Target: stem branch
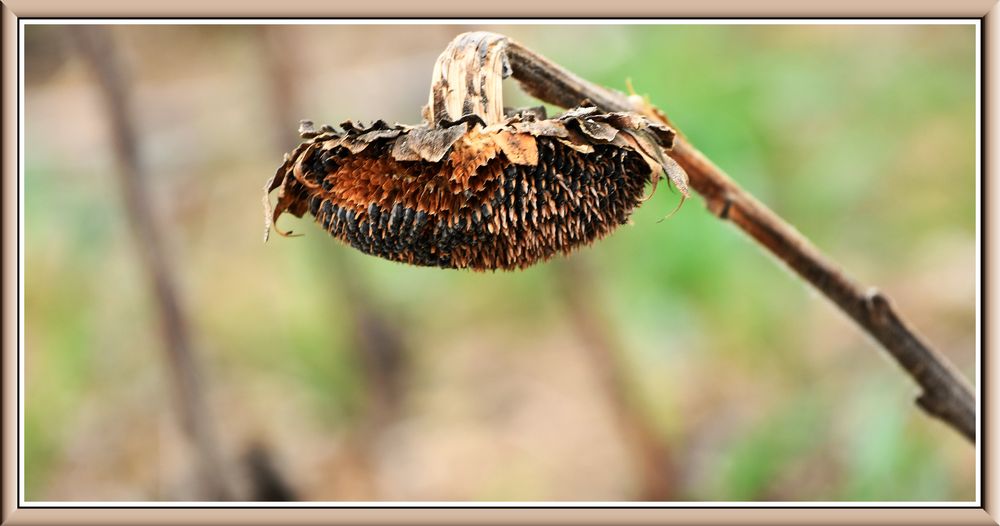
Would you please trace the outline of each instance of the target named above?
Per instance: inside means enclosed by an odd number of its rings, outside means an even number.
[[[793,227],[742,188],[678,133],[673,148],[667,153],[687,171],[691,188],[705,198],[708,209],[721,219],[730,221],[822,293],[880,343],[923,390],[915,402],[928,414],[940,419],[974,443],[976,434],[975,400],[970,387],[943,355],[932,349],[900,315],[887,296],[875,289],[862,287]],[[571,109],[587,99],[603,111],[633,111],[670,125],[660,110],[633,97],[590,83],[514,41],[509,41],[506,50],[513,76],[527,93],[546,102]]]

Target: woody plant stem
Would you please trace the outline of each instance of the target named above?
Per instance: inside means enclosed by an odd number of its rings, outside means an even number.
[[[905,320],[887,296],[876,289],[864,287],[852,278],[793,227],[741,187],[679,133],[672,149],[666,153],[687,171],[690,187],[705,199],[708,209],[720,219],[729,221],[770,252],[834,303],[879,343],[917,384],[922,391],[916,400],[917,405],[930,416],[938,418],[974,443],[976,439],[975,399],[968,384],[943,355],[933,349]],[[593,84],[526,48],[518,42],[494,35],[504,43],[506,55],[513,76],[527,93],[545,102],[568,108],[575,107],[587,99],[602,111],[632,111],[672,126],[662,112],[644,100]]]

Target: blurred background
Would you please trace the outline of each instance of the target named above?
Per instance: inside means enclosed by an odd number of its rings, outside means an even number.
[[[435,57],[457,33],[477,28],[504,33],[590,80],[624,91],[627,80],[663,110],[690,141],[864,283],[880,286],[922,333],[972,380],[975,372],[975,26],[598,26],[387,26],[116,26],[78,32],[66,26],[30,25],[25,28],[25,359],[24,465],[27,500],[791,500],[974,500],[975,449],[955,432],[915,408],[916,386],[848,319],[735,229],[711,216],[697,196],[663,223],[679,196],[663,187],[615,235],[573,255],[515,273],[479,273],[410,267],[362,255],[337,243],[314,224],[285,216],[279,226],[306,235],[263,242],[262,186],[297,142],[298,119],[334,124],[350,119],[419,122]],[[536,105],[511,82],[505,85],[507,106]]]

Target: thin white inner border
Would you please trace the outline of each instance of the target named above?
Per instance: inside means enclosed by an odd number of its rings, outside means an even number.
[[[981,169],[981,20],[973,18],[957,19],[814,19],[796,20],[776,19],[728,20],[706,19],[587,19],[583,20],[565,19],[520,20],[516,19],[393,19],[389,20],[371,19],[206,19],[40,19],[18,19],[18,68],[18,249],[19,253],[18,292],[19,323],[18,328],[18,409],[18,449],[19,467],[18,504],[22,507],[359,507],[494,507],[498,504],[515,507],[774,507],[981,507],[981,485],[982,453],[981,426],[982,382],[980,357],[982,353],[981,328]],[[64,501],[24,501],[23,417],[24,413],[24,254],[24,121],[24,26],[29,25],[493,25],[497,24],[516,25],[975,25],[975,204],[976,210],[975,313],[975,388],[977,405],[976,424],[976,496],[974,501],[811,501],[793,502],[687,501],[665,502],[593,501],[572,502],[554,501],[501,502],[429,501],[324,501],[287,503],[187,501],[96,501],[86,502]]]

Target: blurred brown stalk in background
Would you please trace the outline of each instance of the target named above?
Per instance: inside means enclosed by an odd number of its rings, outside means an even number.
[[[349,465],[345,468],[356,477],[352,482],[353,490],[359,495],[348,495],[353,500],[373,500],[378,498],[377,467],[377,449],[384,429],[399,417],[408,365],[406,348],[401,330],[387,320],[383,311],[374,301],[375,294],[363,282],[360,271],[344,254],[340,246],[326,253],[328,287],[337,291],[349,317],[347,324],[353,329],[350,337],[351,347],[359,359],[365,386],[365,402],[360,419],[346,439],[346,451],[342,460]],[[259,27],[255,34],[260,46],[260,55],[266,77],[266,87],[271,100],[275,149],[284,153],[298,142],[297,126],[302,117],[298,115],[299,95],[295,88],[298,73],[295,58],[299,55],[288,31],[282,27],[267,25]]]
[[[678,500],[677,473],[671,449],[664,438],[659,436],[649,418],[644,415],[629,387],[627,364],[622,356],[620,338],[616,335],[608,318],[601,308],[605,303],[592,285],[597,281],[585,255],[578,254],[559,263],[557,287],[569,311],[571,320],[584,341],[583,350],[590,362],[604,396],[610,404],[614,420],[633,458],[634,468],[639,474],[640,486],[637,492],[637,500],[650,501]]]
[[[183,431],[195,452],[192,464],[199,481],[199,491],[205,500],[228,500],[236,497],[227,476],[216,432],[213,425],[204,392],[203,375],[192,347],[189,325],[179,299],[174,276],[166,251],[161,231],[152,212],[152,204],[146,182],[148,176],[138,141],[141,136],[135,114],[133,93],[126,66],[120,56],[109,27],[70,26],[72,38],[81,56],[93,73],[101,100],[108,117],[122,198],[142,270],[146,274],[153,297],[162,332],[164,354],[171,383],[171,391]]]

